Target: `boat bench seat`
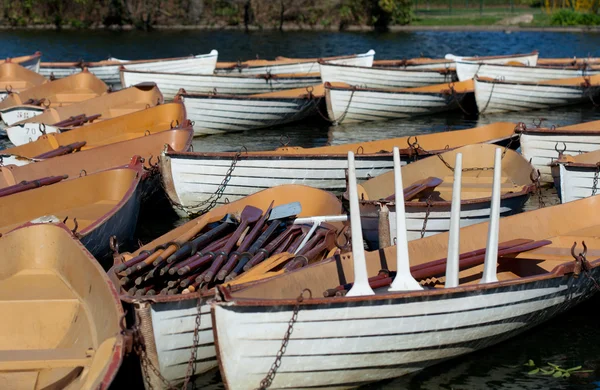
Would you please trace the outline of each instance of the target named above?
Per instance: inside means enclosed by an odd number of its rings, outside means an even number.
[[[116,205],[119,201],[107,200],[103,200],[95,203],[83,206],[66,209],[53,213],[61,220],[68,216],[68,226],[73,228],[73,219],[77,218],[79,228],[78,230],[88,226],[92,222],[97,220],[102,216],[110,212]]]
[[[0,371],[8,371],[15,370],[20,371],[75,367],[84,367],[90,365],[94,355],[88,357],[85,350],[81,348],[65,348],[63,349],[40,349],[18,350],[0,350]]]
[[[139,111],[144,109],[147,107],[147,103],[143,102],[145,103],[133,103],[117,106],[119,107],[110,108],[109,111],[109,116],[111,117],[115,117],[124,115]]]
[[[14,90],[20,90],[28,88],[32,86],[29,82],[25,81],[19,81],[16,80],[7,82],[0,81],[0,89],[12,88]]]
[[[27,269],[19,272],[7,278],[3,279],[0,283],[0,302],[15,301],[38,300],[42,297],[46,300],[76,300],[76,298],[68,285],[57,275],[54,272],[41,269]]]
[[[60,103],[65,104],[75,103],[87,100],[94,98],[98,96],[98,94],[85,91],[81,93],[59,93],[54,96],[54,101],[50,98],[51,103],[56,107],[56,103]]]

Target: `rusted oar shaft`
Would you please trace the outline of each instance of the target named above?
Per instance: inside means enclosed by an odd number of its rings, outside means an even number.
[[[50,185],[61,181],[68,178],[68,175],[63,175],[61,176],[52,176],[35,180],[29,181],[23,181],[19,183],[5,188],[0,190],[0,197],[11,195],[17,193],[36,188],[43,186]]]
[[[209,253],[213,253],[223,247],[227,242],[232,237],[233,233],[231,233],[224,237],[219,240],[212,243],[200,251],[191,256],[185,260],[176,264],[173,264],[169,270],[169,274],[173,275],[185,267],[193,263],[194,263],[205,255]],[[185,273],[189,272],[189,270],[186,270]]]
[[[100,117],[102,114],[97,114],[89,116],[84,115],[86,114],[80,114],[82,115],[73,116],[67,119],[53,124],[54,127],[70,127],[81,126],[86,123],[94,120]]]
[[[237,250],[230,255],[229,259],[217,274],[217,280],[224,280],[225,278],[231,271],[236,264],[238,259],[241,257],[242,253],[246,251],[256,239],[261,232],[263,227],[266,222],[273,207],[274,201],[272,201],[266,212],[263,215],[256,223],[240,244]]]
[[[34,157],[34,159],[45,159],[49,158],[68,154],[79,150],[86,145],[86,141],[80,141],[82,142],[77,142],[63,146],[59,146],[59,147],[55,149],[41,154]]]
[[[262,210],[252,206],[246,206],[240,216],[240,223],[233,235],[218,254],[208,270],[204,276],[204,280],[208,283],[212,281],[216,273],[220,268],[223,262],[227,257],[238,240],[246,228],[251,223],[257,222],[263,214]]]
[[[152,252],[144,250],[146,251],[139,252],[141,253],[137,256],[132,258],[131,259],[120,264],[115,267],[115,272],[119,273],[123,271],[128,268],[133,266],[147,258],[151,253]]]
[[[210,242],[213,242],[231,227],[235,226],[235,224],[228,222],[223,222],[218,226],[205,233],[194,239],[184,244],[173,254],[166,259],[167,263],[172,263],[195,254],[199,247],[203,246]]]
[[[263,249],[258,251],[246,265],[244,265],[243,270],[246,271],[264,260],[273,254],[271,253],[281,247],[287,247],[291,241],[295,239],[297,235],[301,232],[301,227],[297,225],[292,225],[285,230],[281,235],[277,237]]]
[[[285,226],[285,223],[274,221],[269,226],[254,243],[249,249],[246,253],[243,253],[238,263],[235,267],[233,271],[224,279],[227,281],[233,279],[243,271],[244,267],[257,252],[262,248],[265,243],[272,235],[277,229]]]

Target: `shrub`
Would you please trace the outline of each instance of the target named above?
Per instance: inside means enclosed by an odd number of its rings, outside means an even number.
[[[600,25],[600,15],[593,13],[584,13],[578,12],[568,9],[562,9],[552,13],[550,21],[551,25],[560,26],[578,26],[583,25],[585,26]]]

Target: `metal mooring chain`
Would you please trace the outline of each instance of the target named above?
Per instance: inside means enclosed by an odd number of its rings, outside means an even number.
[[[278,369],[281,365],[281,360],[287,348],[288,343],[290,338],[293,331],[293,327],[297,319],[299,310],[300,304],[304,299],[304,292],[309,292],[309,298],[312,298],[312,293],[310,289],[304,289],[301,293],[296,300],[296,304],[294,307],[292,316],[288,323],[288,328],[283,338],[281,347],[277,353],[275,360],[270,369],[264,378],[260,383],[259,387],[254,390],[264,390],[270,387]]]

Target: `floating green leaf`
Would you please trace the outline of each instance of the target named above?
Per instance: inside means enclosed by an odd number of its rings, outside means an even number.
[[[538,373],[541,370],[538,368],[536,368],[528,372],[529,375],[533,375]]]
[[[564,370],[567,372],[572,372],[578,370],[582,368],[582,366],[578,366]]]
[[[556,378],[562,377],[563,373],[560,371],[556,371],[552,376]]]

